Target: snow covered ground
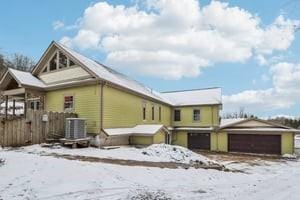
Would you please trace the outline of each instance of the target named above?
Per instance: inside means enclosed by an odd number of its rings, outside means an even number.
[[[68,149],[52,149],[42,148],[37,145],[15,150],[0,149],[0,158],[5,159],[4,165],[0,165],[0,199],[47,199],[51,200],[56,199],[62,200],[69,199],[140,199],[145,196],[151,196],[155,199],[196,199],[269,199],[278,200],[285,199],[294,200],[299,199],[300,195],[300,161],[270,160],[263,160],[255,161],[256,165],[245,162],[229,161],[224,162],[228,167],[243,170],[245,173],[237,173],[214,170],[196,169],[191,168],[187,169],[174,169],[151,167],[124,166],[75,160],[67,160],[62,158],[58,158],[41,154],[41,150],[48,151],[56,151],[58,154],[63,152],[67,154],[82,152],[88,155],[99,156],[99,151],[93,151],[93,148],[87,149],[74,150]],[[101,152],[101,156],[107,156],[123,158],[130,156],[137,156],[132,149],[120,148],[122,149],[109,150],[105,153]],[[165,158],[159,153],[150,154],[151,158],[160,157],[156,160],[165,161],[172,158],[167,157]],[[146,159],[143,153],[140,159]],[[136,152],[142,152],[139,148]],[[158,149],[154,148],[154,153]],[[111,151],[113,155],[109,155]]]
[[[112,149],[108,150],[90,147],[91,148],[69,149],[71,148],[61,147],[60,145],[49,148],[44,148],[39,145],[28,146],[23,148],[26,152],[39,154],[44,153],[50,153],[74,155],[86,156],[100,158],[109,158],[114,159],[133,160],[143,161],[160,162],[170,162],[183,163],[202,162],[206,164],[213,163],[217,163],[199,154],[193,152],[185,148],[180,146],[161,144],[155,144],[145,148],[138,148],[127,146],[123,146],[120,148]]]

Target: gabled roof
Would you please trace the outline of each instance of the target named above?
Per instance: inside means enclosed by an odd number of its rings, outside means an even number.
[[[38,63],[32,71],[33,75],[36,72],[40,64],[47,53],[53,45],[68,55],[68,56],[79,64],[95,78],[110,83],[128,90],[151,98],[159,101],[166,104],[174,106],[199,105],[206,105],[221,104],[221,88],[213,88],[196,90],[182,91],[172,92],[160,93],[132,79],[127,76],[116,71],[108,67],[80,54],[66,46],[57,42],[52,41],[47,49]]]
[[[46,86],[43,82],[34,76],[29,72],[26,72],[9,68],[5,75],[3,77],[0,83],[1,84],[3,80],[4,80],[6,76],[11,75],[17,82],[19,84],[23,87],[24,86],[30,86],[34,87],[43,88]]]
[[[112,128],[104,129],[104,132],[109,136],[148,136],[152,136],[159,132],[159,131],[163,129],[167,132],[167,128],[163,127],[165,126],[161,124],[150,124],[148,125],[138,125],[132,128]]]
[[[220,129],[235,127],[247,127],[247,122],[252,122],[250,121],[258,122],[263,125],[262,126],[258,126],[256,125],[253,127],[258,128],[275,128],[288,129],[292,129],[291,127],[285,126],[281,124],[276,123],[269,121],[256,118],[239,118],[235,119],[234,118],[230,119],[221,119]]]
[[[221,119],[220,127],[222,128],[225,127],[236,124],[240,122],[242,122],[246,120],[246,118],[231,118],[227,119]]]
[[[54,45],[60,50],[66,53],[72,58],[82,65],[83,69],[84,68],[94,76],[99,79],[116,85],[127,89],[140,94],[144,95],[162,102],[171,105],[172,103],[162,97],[160,93],[153,90],[134,80],[129,77],[114,70],[106,66],[80,54],[66,46],[57,42],[53,41],[50,45],[47,50],[50,49],[50,46]],[[34,68],[32,72],[34,73],[41,60],[40,60],[36,67]]]
[[[181,91],[164,92],[163,91],[162,96],[170,101],[171,101],[174,106],[180,106],[201,105],[217,105],[222,104],[221,89],[222,88],[208,88],[206,89],[187,90]]]

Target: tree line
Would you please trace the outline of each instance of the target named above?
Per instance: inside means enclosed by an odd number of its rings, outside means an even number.
[[[296,129],[300,129],[300,117],[296,118],[280,117],[274,117],[276,118],[269,117],[271,118],[267,119],[269,121],[281,124],[285,126],[291,127]],[[225,113],[222,116],[223,119],[241,118],[246,118],[244,119],[253,118],[259,118],[255,115],[250,113],[245,112],[245,110],[242,106],[238,111]]]
[[[268,120],[273,122],[282,124],[286,126],[298,129],[300,129],[300,117],[298,118],[293,118],[295,119],[284,117],[278,117],[269,119]]]

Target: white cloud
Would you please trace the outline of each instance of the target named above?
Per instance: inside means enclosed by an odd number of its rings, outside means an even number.
[[[230,95],[225,95],[223,98],[224,107],[226,111],[232,111],[237,110],[240,106],[244,107],[249,111],[253,112],[258,111],[274,110],[284,108],[289,108],[296,103],[300,101],[300,64],[290,63],[284,62],[280,62],[270,67],[270,74],[272,77],[273,87],[268,89],[262,90],[249,90],[241,92],[236,94]]]
[[[56,30],[63,28],[65,25],[62,21],[58,20],[56,22],[55,20],[52,24],[53,29]]]
[[[226,3],[214,1],[202,8],[197,0],[186,0],[182,1],[174,0],[148,0],[143,2],[146,6],[135,5],[130,7],[126,7],[122,5],[114,6],[102,1],[92,5],[86,9],[83,16],[75,23],[79,30],[74,37],[64,37],[61,41],[70,46],[85,49],[96,49],[106,54],[106,64],[130,70],[135,73],[159,77],[167,79],[179,79],[183,77],[193,77],[198,76],[203,68],[222,62],[243,62],[254,56],[269,54],[276,50],[287,50],[294,38],[294,21],[288,20],[280,16],[271,24],[265,28],[261,25],[259,17],[239,7],[231,7]],[[145,7],[149,9],[140,9]]]

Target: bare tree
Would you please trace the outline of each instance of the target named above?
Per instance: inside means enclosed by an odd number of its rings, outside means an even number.
[[[234,118],[256,118],[256,116],[252,114],[247,113],[246,114],[245,109],[244,107],[240,107],[238,111],[232,112],[231,113],[229,112],[226,113],[221,117],[225,119]]]
[[[30,58],[26,56],[21,54],[15,53],[7,59],[7,63],[8,67],[9,67],[24,71],[30,71],[30,70],[35,64],[35,62]]]

